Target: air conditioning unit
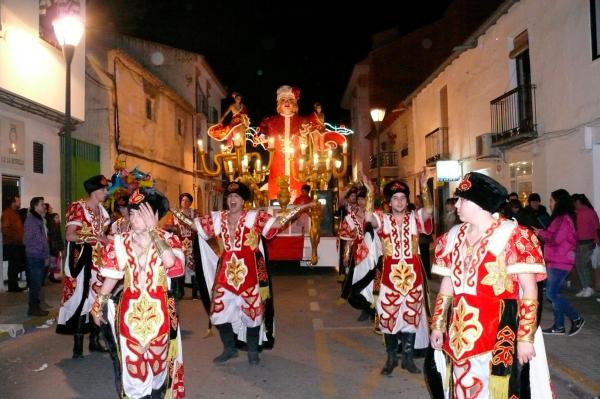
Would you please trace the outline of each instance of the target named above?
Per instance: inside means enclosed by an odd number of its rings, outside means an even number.
[[[492,146],[492,137],[493,133],[486,133],[476,137],[476,159],[481,160],[479,159],[501,158],[501,151],[497,148]]]

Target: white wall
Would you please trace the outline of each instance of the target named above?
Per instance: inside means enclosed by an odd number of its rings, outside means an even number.
[[[60,143],[56,127],[40,118],[33,117],[21,111],[12,110],[0,103],[0,116],[24,122],[25,136],[25,170],[17,170],[4,167],[0,167],[0,175],[7,175],[20,177],[22,206],[27,208],[31,198],[35,196],[43,196],[47,202],[51,204],[56,211],[60,210]],[[43,144],[44,148],[44,174],[33,173],[33,141]]]
[[[482,169],[509,187],[508,163],[531,159],[533,166],[533,189],[547,199],[550,192],[561,187],[571,192],[585,193],[591,200],[597,195],[600,176],[593,174],[592,151],[584,146],[584,126],[600,125],[600,59],[592,61],[589,1],[585,0],[556,1],[536,0],[523,0],[517,3],[479,38],[477,47],[463,53],[413,99],[413,129],[415,136],[415,167],[425,164],[425,135],[440,125],[439,91],[446,84],[448,89],[450,151],[452,159],[467,160],[463,164],[463,172]],[[528,29],[532,83],[536,85],[536,102],[539,139],[507,150],[502,161],[475,162],[471,159],[475,154],[475,137],[491,131],[490,101],[515,87],[516,81],[514,61],[508,58],[514,37],[526,29]],[[600,206],[597,197],[595,207]]]
[[[39,0],[3,0],[1,4],[3,33],[0,43],[0,87],[5,90],[58,111],[64,113],[65,101],[65,64],[61,49],[56,48],[39,38]],[[72,92],[71,113],[74,118],[84,121],[84,99],[85,95],[84,76],[85,34],[76,49],[72,65]],[[81,0],[81,9],[82,19],[85,15],[85,0]]]

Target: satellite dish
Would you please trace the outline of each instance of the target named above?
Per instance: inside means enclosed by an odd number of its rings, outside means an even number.
[[[156,51],[151,54],[151,61],[153,65],[159,66],[163,64],[165,59],[163,54],[159,51]]]

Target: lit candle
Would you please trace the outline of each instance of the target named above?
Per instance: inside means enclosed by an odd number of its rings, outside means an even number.
[[[319,157],[318,154],[314,154],[313,159],[314,168],[316,169],[318,166],[319,161]]]
[[[261,160],[259,159],[257,159],[255,165],[255,170],[257,171],[261,171]]]
[[[240,144],[240,135],[241,134],[237,133],[234,136],[234,144],[237,146],[241,145]]]
[[[272,137],[271,136],[268,140],[268,147],[269,149],[274,148],[274,138]]]
[[[242,160],[242,164],[241,162],[242,168],[242,172],[246,172],[248,167],[249,162],[248,157],[249,156],[245,155]]]
[[[228,166],[228,170],[229,172],[233,172],[233,165],[231,160],[228,160],[227,163]]]
[[[306,144],[305,143],[301,143],[300,145],[301,149],[301,154],[304,155],[305,153],[306,148]]]
[[[330,159],[329,156],[326,160],[326,169],[329,170],[330,168],[331,157]]]
[[[202,139],[198,139],[198,143],[199,149],[202,153],[204,150],[203,145],[203,141]]]
[[[221,152],[225,152],[226,150],[226,146],[223,144],[220,145],[221,151]]]
[[[347,151],[347,143],[345,140],[342,145],[343,154],[344,153],[348,152]]]
[[[305,159],[301,158],[299,160],[299,167],[300,171],[303,171],[304,169],[304,160]]]
[[[335,163],[336,170],[337,169],[341,168],[342,165],[342,161],[341,160],[336,160]]]
[[[330,148],[328,151],[328,158],[331,158],[332,156],[332,151]]]

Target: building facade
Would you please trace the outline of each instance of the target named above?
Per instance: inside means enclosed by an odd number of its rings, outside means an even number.
[[[42,7],[39,1],[27,0],[3,0],[0,4],[0,78],[0,165],[2,208],[9,196],[16,194],[21,196],[23,206],[27,207],[32,196],[43,196],[57,211],[61,211],[61,140],[59,134],[64,123],[66,90],[65,79],[65,63],[62,50],[57,44],[52,29],[52,18],[57,15],[55,2],[48,2]],[[84,76],[85,72],[85,36],[76,47],[71,67],[71,115],[75,123],[82,123],[85,118],[84,98],[85,94]],[[81,19],[85,21],[85,0],[72,2]]]

